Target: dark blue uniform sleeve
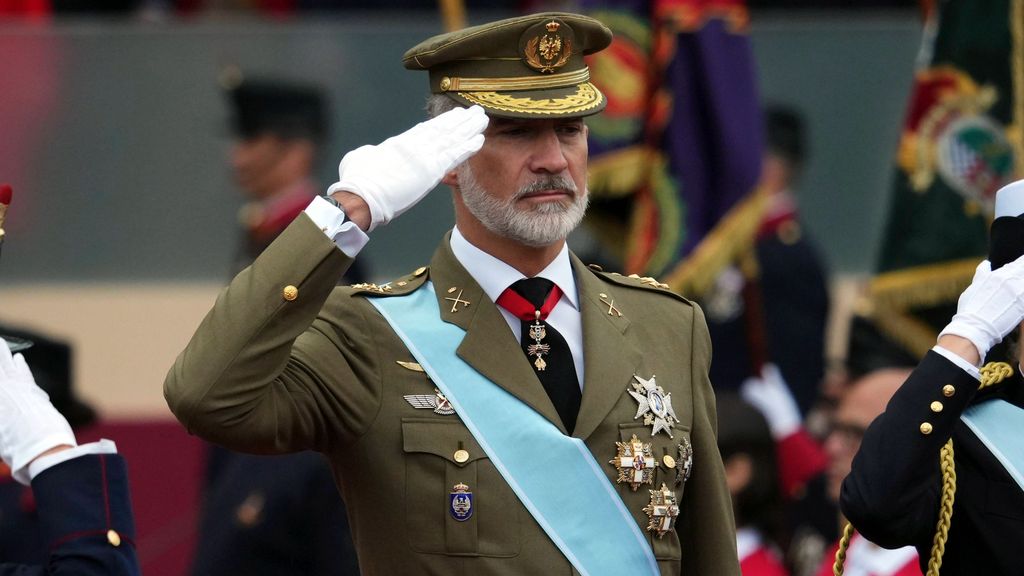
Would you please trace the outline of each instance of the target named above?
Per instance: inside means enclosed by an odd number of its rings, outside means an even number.
[[[927,549],[935,530],[941,495],[940,449],[950,439],[962,413],[977,392],[979,382],[965,371],[939,354],[931,350],[889,402],[885,412],[872,422],[853,461],[851,472],[842,485],[840,504],[842,511],[856,529],[871,541],[888,548],[913,545]]]
[[[139,575],[139,570],[134,545],[135,529],[131,507],[126,466],[122,456],[115,454],[80,456],[47,469],[36,477],[32,484],[39,516],[51,551],[47,565],[43,567],[4,564],[0,565],[0,576],[93,576]]]

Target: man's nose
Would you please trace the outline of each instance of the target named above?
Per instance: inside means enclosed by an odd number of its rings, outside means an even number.
[[[531,157],[531,171],[536,172],[544,172],[552,174],[557,174],[567,170],[568,162],[557,134],[554,130],[548,130],[539,135],[534,142],[535,148]]]

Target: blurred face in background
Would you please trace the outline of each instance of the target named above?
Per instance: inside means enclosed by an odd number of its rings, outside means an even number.
[[[844,393],[834,414],[829,433],[825,442],[825,450],[828,457],[827,486],[829,497],[838,502],[842,482],[850,472],[854,456],[859,449],[865,431],[872,421],[883,412],[889,400],[910,374],[911,369],[879,369],[853,382]]]
[[[283,191],[297,182],[308,177],[312,169],[315,150],[312,142],[302,139],[285,139],[270,133],[264,133],[256,136],[239,140],[232,147],[230,159],[236,183],[249,198],[259,200],[268,198]]]

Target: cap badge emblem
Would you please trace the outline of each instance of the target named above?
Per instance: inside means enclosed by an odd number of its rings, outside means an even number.
[[[547,33],[535,37],[528,41],[525,48],[525,57],[527,64],[543,73],[551,73],[566,64],[572,55],[572,38],[558,33],[560,26],[559,22],[553,21],[546,24]]]

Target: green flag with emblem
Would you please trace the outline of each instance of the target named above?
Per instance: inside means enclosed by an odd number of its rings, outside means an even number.
[[[934,345],[938,331],[951,319],[959,294],[970,283],[976,264],[988,254],[988,233],[996,190],[1023,175],[1022,126],[1024,119],[1024,0],[962,0],[940,2],[927,21],[923,46],[897,154],[896,169],[887,222],[874,278],[870,281],[868,314],[881,332],[914,356],[921,357]]]

